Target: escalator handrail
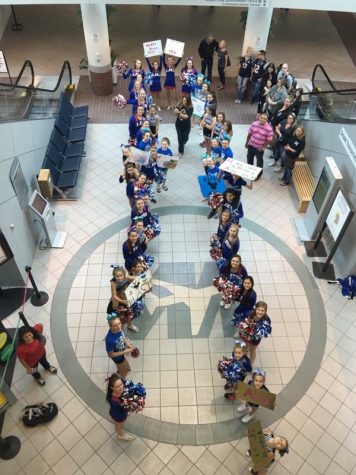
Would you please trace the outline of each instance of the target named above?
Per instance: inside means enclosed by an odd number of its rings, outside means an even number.
[[[19,83],[26,68],[27,67],[29,67],[31,72],[31,84],[28,86],[33,87],[35,78],[34,70],[32,62],[30,60],[26,60],[23,65],[14,83],[9,83],[11,84],[5,83],[0,83],[0,86],[4,86],[9,88],[9,91],[18,87],[22,88],[27,86],[19,86],[18,82]]]
[[[28,60],[26,60],[17,79],[13,85],[10,85],[6,83],[0,83],[0,86],[4,86],[9,88],[9,90],[18,89],[23,89],[35,91],[48,92],[56,92],[62,80],[65,70],[68,69],[69,75],[69,85],[72,85],[72,72],[70,64],[68,60],[65,60],[63,64],[56,84],[53,89],[49,89],[37,87],[34,86],[34,81],[35,77],[32,63]],[[21,76],[26,65],[30,65],[32,76],[32,80],[30,85],[24,86],[18,85]]]
[[[319,94],[334,93],[343,95],[343,94],[347,95],[352,93],[356,93],[356,88],[342,89],[337,89],[334,85],[332,81],[322,65],[320,64],[316,64],[313,71],[311,81],[312,81],[313,91],[309,93],[309,92],[305,94]],[[323,91],[319,91],[317,90],[317,86],[315,84],[315,76],[318,69],[322,69],[321,70],[328,82],[331,88],[331,90]]]

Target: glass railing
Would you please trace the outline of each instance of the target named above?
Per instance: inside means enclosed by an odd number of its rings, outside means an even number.
[[[343,123],[356,123],[356,84],[344,82],[333,82],[328,75],[322,65],[319,64],[315,66],[312,77],[313,91],[305,94],[310,98],[309,102],[305,103],[298,118],[313,120],[323,120],[328,122]]]
[[[43,80],[40,79],[38,85],[35,84],[35,75],[32,63],[28,60],[26,60],[18,76],[15,80],[2,80],[0,83],[0,122],[16,121],[20,120],[42,118],[55,116],[57,112],[60,95],[68,85],[72,85],[72,74],[69,62],[65,61],[58,76],[54,78],[43,76]],[[52,82],[51,86],[42,85],[44,79],[51,78]]]

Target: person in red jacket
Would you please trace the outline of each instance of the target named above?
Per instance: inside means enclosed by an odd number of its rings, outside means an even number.
[[[51,365],[47,360],[45,347],[41,339],[42,328],[42,324],[36,324],[34,327],[26,326],[20,328],[18,334],[18,342],[16,350],[17,357],[22,365],[26,368],[27,372],[33,376],[40,386],[45,385],[45,381],[42,377],[38,370],[38,364],[40,363],[43,367],[46,370],[53,374],[57,374],[57,369]]]

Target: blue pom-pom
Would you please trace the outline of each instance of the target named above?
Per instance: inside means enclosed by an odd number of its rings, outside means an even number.
[[[153,257],[149,255],[144,255],[144,260],[148,267],[151,267],[153,265],[154,261],[154,257]]]
[[[151,85],[153,81],[153,74],[151,72],[147,72],[145,76],[144,81],[146,85]]]

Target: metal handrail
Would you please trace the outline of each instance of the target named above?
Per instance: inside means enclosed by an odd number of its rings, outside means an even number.
[[[68,69],[69,75],[69,84],[72,85],[72,72],[70,64],[68,60],[65,60],[60,71],[57,83],[53,89],[42,88],[34,86],[34,78],[35,80],[34,70],[33,66],[30,60],[26,60],[14,84],[12,85],[5,83],[0,83],[0,86],[8,87],[9,90],[18,89],[27,89],[25,90],[31,89],[32,91],[51,92],[56,92],[60,84],[64,74],[65,70]],[[31,84],[27,86],[18,85],[24,70],[26,66],[30,67],[32,76],[31,80]]]
[[[311,81],[312,81],[313,89],[311,92],[303,92],[303,95],[317,95],[324,94],[333,93],[341,95],[348,95],[353,93],[356,94],[356,88],[338,89],[337,90],[332,81],[322,65],[320,64],[316,64],[313,71]],[[315,83],[315,76],[318,69],[322,69],[321,70],[329,84],[331,88],[331,90],[326,90],[318,91],[316,86]]]

